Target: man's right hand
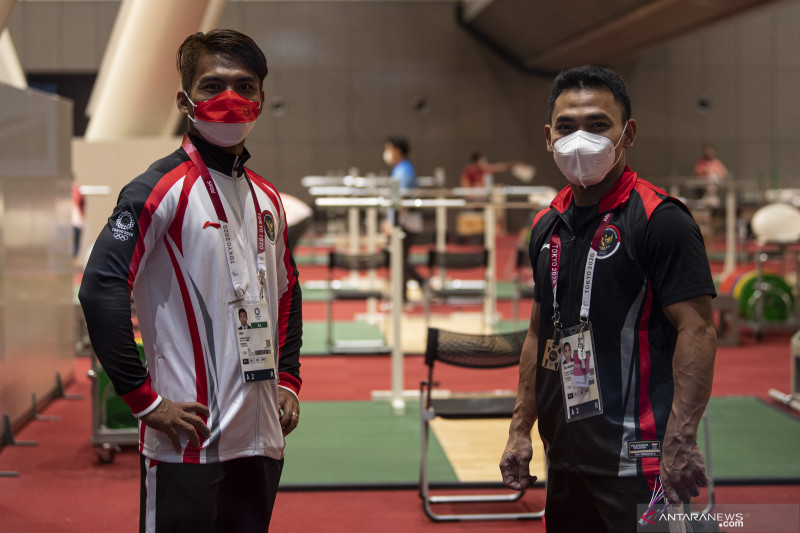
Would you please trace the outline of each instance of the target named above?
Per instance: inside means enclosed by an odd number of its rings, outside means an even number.
[[[532,458],[532,446],[530,438],[521,437],[517,438],[510,438],[502,457],[500,464],[500,468],[504,485],[511,489],[521,491],[532,487],[538,477],[530,475],[529,465]]]
[[[151,428],[165,433],[170,439],[177,453],[181,452],[179,434],[183,433],[188,437],[191,444],[196,447],[201,447],[200,433],[204,439],[210,437],[210,431],[200,416],[207,418],[210,414],[207,407],[198,402],[173,402],[163,398],[161,403],[151,412],[141,417],[142,421]]]

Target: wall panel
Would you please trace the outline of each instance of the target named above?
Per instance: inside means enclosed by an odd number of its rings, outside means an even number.
[[[364,173],[388,171],[379,158],[384,137],[391,132],[409,135],[413,148],[412,158],[424,175],[439,165],[447,170],[448,183],[454,186],[471,150],[483,150],[492,159],[519,159],[538,166],[537,183],[561,185],[562,180],[541,142],[545,102],[550,80],[519,73],[456,24],[456,1],[359,2],[341,1],[228,1],[219,24],[251,34],[266,52],[271,70],[265,88],[267,96],[284,95],[290,111],[280,119],[265,113],[249,139],[253,169],[267,173],[287,191],[304,196],[298,179],[311,168],[316,175],[357,167]],[[639,139],[629,158],[642,173],[651,177],[690,173],[704,141],[714,142],[727,165],[737,177],[751,177],[777,166],[781,177],[800,174],[796,157],[782,147],[794,143],[793,87],[798,86],[800,1],[775,2],[610,62],[626,78],[640,124]],[[56,67],[67,71],[99,66],[101,50],[91,51],[89,41],[102,42],[110,32],[118,2],[64,1],[19,2],[9,25],[27,72]],[[413,111],[410,100],[419,94],[428,99],[431,111],[423,117]],[[706,114],[695,107],[700,94],[709,95],[712,105]],[[516,182],[510,175],[499,175],[498,181]]]
[[[66,384],[74,375],[75,316],[73,303],[71,206],[71,103],[33,90],[22,90],[0,85],[0,209],[0,374],[0,413],[9,415],[13,423],[21,422],[30,415],[33,394],[40,401],[54,395],[57,373]]]

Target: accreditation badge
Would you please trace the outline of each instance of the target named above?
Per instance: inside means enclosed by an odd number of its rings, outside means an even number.
[[[272,380],[276,379],[276,368],[270,321],[266,305],[262,302],[250,303],[239,301],[229,306],[234,317],[234,321],[241,369],[244,383]]]
[[[557,371],[561,360],[562,354],[561,346],[553,339],[548,339],[546,343],[545,350],[542,359],[542,367],[549,370]]]
[[[562,388],[564,399],[566,421],[569,422],[601,414],[603,410],[602,400],[600,392],[591,324],[587,322],[565,330],[561,343],[562,362],[561,367]]]
[[[557,326],[554,330],[553,338],[547,340],[541,364],[543,368],[554,371],[557,371],[562,358],[561,335],[560,329]]]

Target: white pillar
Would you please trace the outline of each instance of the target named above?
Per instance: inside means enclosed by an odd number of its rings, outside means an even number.
[[[21,65],[10,34],[7,28],[0,31],[0,82],[20,89],[27,89],[27,80]]]
[[[117,55],[117,50],[123,33],[122,28],[129,18],[129,12],[133,5],[133,2],[127,1],[123,1],[120,5],[101,62],[85,111],[86,118],[91,118],[94,114],[96,107],[101,95],[105,93],[113,60]]]
[[[174,125],[175,96],[180,82],[175,63],[175,54],[182,41],[189,35],[198,31],[206,21],[206,16],[210,9],[218,14],[221,7],[217,0],[124,0],[119,11],[90,102],[89,111],[91,116],[85,136],[87,141],[115,139],[136,136],[161,136]]]
[[[27,81],[14,46],[11,36],[7,29],[7,23],[18,0],[0,0],[0,82],[21,89],[27,88]]]
[[[198,31],[206,32],[217,27],[218,23],[227,0],[209,0],[204,16]],[[160,133],[164,136],[172,136],[176,130],[180,120],[185,119],[176,106],[173,106],[170,112],[170,116],[164,121],[164,130]],[[176,92],[182,90],[180,83],[175,88]]]
[[[728,275],[736,269],[737,257],[736,259],[737,249],[737,205],[735,185],[732,179],[729,177],[726,189],[725,206],[725,226],[726,248],[723,272],[723,276]]]

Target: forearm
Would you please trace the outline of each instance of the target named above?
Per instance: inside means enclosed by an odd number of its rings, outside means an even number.
[[[490,173],[504,172],[509,170],[512,166],[512,162],[498,162],[487,165],[486,170]]]
[[[538,410],[535,391],[537,368],[538,334],[538,313],[535,314],[536,325],[533,318],[529,327],[528,333],[521,352],[517,397],[510,427],[510,435],[529,436],[533,426],[538,416]]]
[[[126,281],[105,273],[100,273],[94,262],[90,261],[82,281],[79,296],[93,349],[99,361],[105,370],[119,395],[124,395],[140,387],[147,380],[147,372],[140,359],[135,342],[131,317],[131,302]]]
[[[282,340],[279,353],[278,368],[280,376],[280,384],[298,395],[301,387],[299,352],[302,345],[302,294],[300,284],[296,283],[292,288],[292,292],[286,295],[289,305],[285,312],[286,320],[285,335]]]
[[[531,319],[527,335],[521,351],[519,382],[516,402],[509,430],[509,436],[507,444],[500,461],[500,468],[504,484],[514,490],[524,490],[530,487],[536,480],[536,476],[530,476],[530,464],[533,454],[531,438],[531,432],[538,414],[535,389],[537,366],[539,304],[534,302],[531,315]]]
[[[536,348],[527,348],[530,343],[530,336],[526,341],[522,352],[522,356],[520,364],[520,375],[516,402],[510,427],[510,434],[525,435],[530,435],[533,426],[538,416],[537,406],[535,394],[536,366]]]
[[[665,432],[660,467],[660,472],[666,496],[671,503],[686,502],[699,495],[699,488],[707,484],[703,457],[697,444],[697,429],[711,394],[716,346],[716,334],[712,322],[711,297],[707,295],[670,305],[663,310],[678,332],[673,360],[674,395],[670,415]]]
[[[712,324],[702,323],[691,326],[687,326],[679,330],[673,361],[674,393],[670,416],[667,426],[667,439],[696,439],[697,429],[711,394],[716,346],[716,333]]]

